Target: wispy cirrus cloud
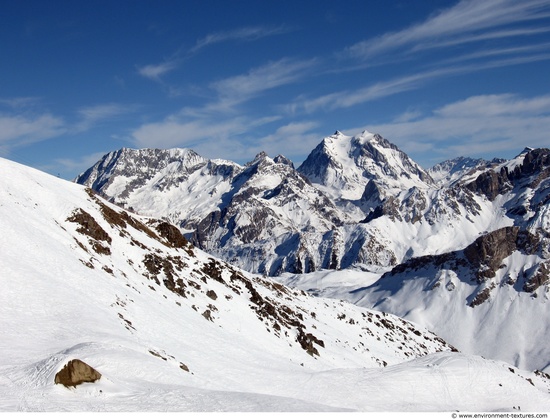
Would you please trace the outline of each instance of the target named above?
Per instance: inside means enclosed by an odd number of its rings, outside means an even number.
[[[521,55],[510,54],[517,51],[526,52],[535,52],[548,49],[537,46],[527,46],[514,48],[489,50],[478,53],[467,54],[440,62],[437,68],[380,81],[352,90],[342,90],[315,97],[300,96],[284,107],[285,111],[290,114],[294,114],[302,112],[309,114],[322,110],[329,111],[346,108],[373,101],[401,93],[421,88],[437,79],[452,76],[478,72],[484,70],[528,63],[550,60],[550,52],[545,52]],[[480,56],[493,59],[459,65],[454,62],[465,62]],[[507,57],[498,58],[499,55],[511,55]]]
[[[14,147],[25,145],[49,139],[63,134],[67,132],[67,127],[65,121],[58,117],[48,113],[37,115],[26,115],[0,114],[0,144],[4,150]]]
[[[353,90],[345,90],[331,93],[314,98],[299,97],[285,107],[288,112],[293,114],[302,112],[309,113],[313,113],[321,110],[330,111],[343,108],[347,108],[407,91],[413,90],[436,78],[458,73],[463,70],[456,67],[450,67],[399,77],[384,81],[380,81],[364,87]]]
[[[345,52],[351,56],[365,60],[399,50],[403,52],[413,52],[421,49],[440,48],[450,44],[457,44],[489,39],[503,38],[514,36],[524,36],[529,33],[533,34],[539,31],[546,31],[547,28],[522,28],[510,30],[502,30],[502,26],[510,24],[530,23],[550,16],[550,0],[528,0],[519,2],[514,0],[462,0],[453,7],[444,10],[421,23],[396,32],[387,33],[377,37],[359,42],[347,48]]]
[[[82,131],[86,131],[102,121],[109,120],[125,114],[133,112],[137,106],[131,105],[126,105],[115,103],[109,103],[105,104],[102,104],[80,108],[77,112],[81,120],[72,129],[79,132]]]
[[[317,59],[303,60],[293,60],[286,58],[251,69],[248,73],[235,76],[214,82],[210,86],[218,95],[218,105],[229,106],[244,102],[253,98],[265,91],[278,87],[296,82],[304,78],[317,63]]]
[[[178,67],[180,60],[176,58],[172,58],[162,62],[158,64],[154,64],[146,65],[138,67],[138,73],[142,76],[150,79],[154,81],[160,81],[162,76],[169,72],[174,70]]]
[[[524,146],[541,147],[548,147],[548,138],[547,134],[550,130],[550,94],[526,98],[513,94],[498,94],[473,96],[464,100],[453,102],[433,110],[428,114],[409,112],[408,117],[399,116],[387,123],[353,129],[358,131],[365,128],[373,132],[382,133],[386,138],[398,140],[401,148],[415,158],[418,153],[429,151],[434,160],[421,162],[426,165],[432,165],[444,159],[464,155],[474,157],[479,156],[498,157],[498,153],[515,152],[519,153]]]
[[[15,97],[11,98],[0,98],[0,104],[7,106],[13,109],[18,109],[31,107],[39,103],[41,99],[37,97]]]
[[[216,44],[229,41],[254,41],[266,37],[288,33],[291,29],[285,26],[270,27],[264,26],[255,26],[235,29],[234,30],[212,33],[198,40],[195,45],[186,52],[182,49],[178,50],[168,58],[157,64],[150,64],[137,67],[138,73],[142,76],[157,82],[161,82],[163,76],[177,69],[185,59],[207,47]]]
[[[240,28],[228,31],[217,32],[209,34],[198,40],[194,46],[190,50],[191,53],[195,53],[208,46],[219,43],[229,41],[253,41],[262,38],[287,33],[292,30],[285,26],[270,27],[264,26],[255,26],[253,27],[248,27]]]

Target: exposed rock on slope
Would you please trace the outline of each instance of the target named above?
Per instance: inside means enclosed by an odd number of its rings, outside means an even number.
[[[95,369],[79,359],[73,359],[68,362],[56,375],[54,380],[55,384],[61,384],[67,387],[74,387],[83,383],[93,383],[101,378],[101,374]]]

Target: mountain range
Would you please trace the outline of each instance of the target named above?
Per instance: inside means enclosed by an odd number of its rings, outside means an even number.
[[[177,225],[193,245],[248,271],[278,278],[278,281],[318,295],[346,300],[364,307],[387,311],[430,328],[462,351],[503,360],[521,368],[550,370],[550,351],[542,338],[549,332],[550,312],[547,308],[550,278],[550,150],[525,148],[515,158],[486,160],[460,157],[424,170],[402,151],[380,135],[366,132],[351,137],[338,132],[323,139],[298,168],[283,156],[271,158],[262,152],[244,166],[229,161],[204,159],[189,149],[155,150],[124,149],[110,153],[76,179],[110,201],[139,214],[157,217]],[[341,286],[344,276],[361,272],[352,283]]]

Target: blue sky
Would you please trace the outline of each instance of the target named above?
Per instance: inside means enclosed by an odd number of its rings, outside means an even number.
[[[207,158],[226,158],[243,164],[263,150],[273,157],[281,153],[299,164],[322,139],[337,130],[352,136],[364,130],[381,134],[426,168],[446,159],[460,156],[512,158],[525,147],[550,147],[550,0],[395,0],[295,0],[173,1],[119,0],[25,1],[0,0],[1,20],[0,35],[0,155],[71,180],[106,153],[123,147],[151,148],[189,147]]]

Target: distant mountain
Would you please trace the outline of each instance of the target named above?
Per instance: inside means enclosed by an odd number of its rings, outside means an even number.
[[[313,150],[297,170],[313,183],[322,187],[334,200],[346,200],[357,201],[361,199],[368,183],[375,182],[379,189],[389,194],[413,187],[427,187],[433,184],[431,176],[393,144],[379,135],[363,131],[360,135],[352,137],[343,134],[338,131],[331,136],[324,138],[320,144]]]
[[[109,203],[86,188],[0,158],[0,230],[2,234],[0,266],[0,326],[2,333],[0,372],[0,411],[185,411],[458,410],[546,410],[550,408],[550,376],[518,370],[506,364],[456,353],[454,348],[428,330],[394,316],[327,299],[321,299],[240,270],[199,250],[188,242],[174,226],[162,220],[138,216]],[[54,383],[54,376],[73,359],[81,359],[101,374],[99,380],[69,388]],[[259,172],[272,174],[265,179],[276,179],[284,168],[261,155],[238,174],[231,182],[248,182]],[[177,159],[168,165],[158,163],[165,176],[157,177],[145,166],[126,164],[125,176],[133,180],[136,172],[152,173],[160,189],[173,190],[165,181],[171,165],[185,165]],[[188,152],[166,154],[194,164],[185,168],[190,179],[198,171],[216,170]],[[102,185],[124,191],[124,184],[107,180]],[[122,171],[121,164],[104,166]],[[99,183],[107,179],[93,175]],[[490,387],[491,398],[484,397]]]
[[[453,182],[466,176],[470,176],[476,173],[476,171],[480,171],[492,165],[503,163],[504,159],[494,159],[490,162],[483,159],[475,159],[467,157],[460,157],[448,160],[447,160],[434,166],[427,171],[437,184],[444,186],[450,186]]]
[[[160,150],[135,150],[123,149],[109,154],[75,180],[92,188],[109,200],[144,215],[160,217],[179,226],[194,244],[247,270],[272,275],[288,272],[296,273],[363,265],[376,269],[385,269],[412,255],[430,253],[432,249],[428,242],[421,240],[410,250],[407,237],[394,237],[382,231],[403,221],[413,228],[409,235],[418,235],[417,226],[427,222],[429,231],[420,234],[433,235],[433,224],[441,220],[444,228],[453,229],[460,215],[467,217],[478,212],[478,206],[470,191],[439,191],[430,175],[395,146],[380,136],[364,132],[355,138],[338,133],[325,138],[296,171],[289,160],[281,156],[271,159],[263,152],[245,166],[222,160],[207,160],[186,149]],[[476,236],[469,234],[456,245],[466,244]]]
[[[272,159],[263,152],[245,166],[223,160],[207,160],[188,150],[121,150],[109,154],[75,180],[92,188],[106,198],[140,214],[162,218],[179,226],[195,245],[247,270],[274,276],[284,272],[305,273],[321,269],[341,269],[353,266],[376,271],[384,271],[409,258],[458,250],[470,244],[483,232],[522,223],[522,203],[512,204],[508,195],[497,201],[495,197],[506,192],[513,179],[495,171],[518,163],[495,159],[490,162],[465,158],[448,161],[425,171],[394,145],[379,135],[365,132],[353,137],[337,132],[322,140],[297,170],[287,158],[280,156]],[[530,158],[541,151],[527,150],[517,158]]]

